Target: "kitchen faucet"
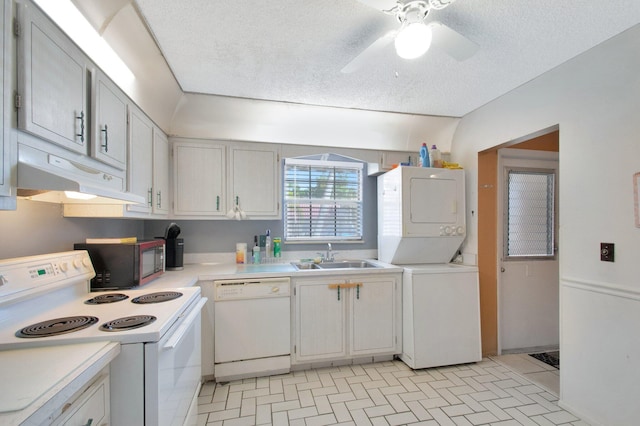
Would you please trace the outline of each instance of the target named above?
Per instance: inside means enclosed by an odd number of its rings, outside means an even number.
[[[333,252],[332,251],[332,245],[331,243],[327,243],[327,249],[326,253],[317,252],[319,253],[317,254],[321,256],[321,261],[324,262],[332,262],[335,260],[334,257],[335,253]]]
[[[333,262],[334,260],[334,256],[332,252],[332,245],[331,243],[327,243],[328,248],[327,250],[325,259],[329,262]]]

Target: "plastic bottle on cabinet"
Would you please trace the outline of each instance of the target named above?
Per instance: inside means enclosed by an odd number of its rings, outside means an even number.
[[[260,248],[258,242],[258,235],[254,236],[254,246],[252,250],[252,255],[254,265],[255,264],[260,264]]]
[[[281,256],[281,238],[277,237],[274,237],[273,240],[273,257],[276,258],[280,258]]]
[[[271,256],[271,241],[270,230],[268,229],[266,230],[265,249],[265,259],[270,258]]]
[[[435,144],[431,147],[429,154],[431,162],[431,167],[442,168],[442,163],[441,156],[440,152]]]
[[[430,160],[429,153],[427,148],[426,143],[422,143],[422,145],[420,149],[420,166],[423,167],[430,167]]]

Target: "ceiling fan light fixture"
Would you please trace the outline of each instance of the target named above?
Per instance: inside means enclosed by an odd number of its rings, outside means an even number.
[[[414,22],[406,25],[399,31],[394,41],[396,52],[401,58],[408,59],[414,59],[423,55],[430,47],[432,39],[432,32],[430,27],[423,22]]]

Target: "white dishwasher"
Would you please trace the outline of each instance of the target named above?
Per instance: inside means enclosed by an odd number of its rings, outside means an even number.
[[[290,323],[291,319],[290,308],[290,279],[286,277],[255,280],[247,279],[214,281],[214,373],[216,381],[220,382],[289,372],[291,364]]]

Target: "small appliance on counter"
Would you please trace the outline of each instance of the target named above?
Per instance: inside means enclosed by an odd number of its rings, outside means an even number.
[[[183,270],[184,241],[183,238],[177,238],[181,231],[180,227],[175,223],[170,223],[166,228],[164,237],[166,249],[166,270],[172,271]]]
[[[95,277],[91,279],[91,291],[101,291],[121,289],[128,289],[145,284],[162,275],[165,269],[165,245],[163,240],[138,241],[134,243],[74,243],[74,250],[87,250],[95,271]]]

